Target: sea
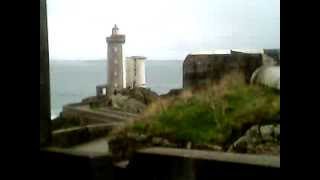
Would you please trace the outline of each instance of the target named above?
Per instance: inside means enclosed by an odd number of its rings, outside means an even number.
[[[50,60],[50,72],[51,116],[52,119],[58,116],[62,110],[63,106],[70,103],[80,102],[84,98],[96,95],[96,85],[106,84],[107,80],[107,61],[105,60]],[[146,60],[145,66],[146,70],[146,79],[147,87],[159,94],[164,94],[170,91],[170,89],[182,88],[182,68],[183,60]]]

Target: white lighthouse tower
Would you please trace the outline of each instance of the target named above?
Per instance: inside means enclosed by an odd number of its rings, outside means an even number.
[[[126,58],[126,86],[130,88],[139,87],[146,87],[145,68],[145,63],[146,57],[140,56],[132,56]]]
[[[122,46],[125,42],[125,35],[118,34],[118,27],[115,25],[112,30],[112,33],[110,37],[107,37],[108,51],[107,59],[108,63],[108,79],[107,83],[108,87],[107,93],[111,93],[115,91],[115,90],[119,90],[126,87],[125,72],[125,67],[123,61],[123,51]]]

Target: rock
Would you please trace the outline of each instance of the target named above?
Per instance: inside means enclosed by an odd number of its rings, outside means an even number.
[[[274,137],[278,140],[280,140],[280,124],[277,124],[274,128]]]
[[[250,143],[249,142],[246,148],[247,148],[246,151],[247,149],[247,153],[255,153],[255,150],[256,146],[254,144]]]
[[[125,104],[123,104],[122,108],[121,106],[121,110],[125,111],[126,112],[135,113],[139,113],[143,112],[146,107],[146,105],[141,102],[131,98],[127,100]]]
[[[221,146],[217,145],[211,145],[209,144],[208,146],[211,150],[216,151],[222,151],[223,149]]]
[[[144,88],[140,88],[141,93],[142,92],[144,98],[144,102],[147,106],[148,105],[155,101],[159,99],[159,95],[158,94],[154,92],[149,89]]]
[[[154,92],[149,89],[141,87],[136,87],[138,88],[128,89],[122,89],[119,93],[123,95],[127,96],[136,100],[146,105],[147,105],[156,100],[160,97],[159,96],[158,94]]]
[[[251,144],[255,144],[254,145],[261,143],[262,139],[261,136],[259,137],[249,137],[250,139]]]
[[[256,126],[252,126],[249,130],[246,131],[245,135],[251,137],[259,137],[260,136],[259,131],[259,126],[258,125],[254,125]]]
[[[166,94],[161,95],[161,97],[169,97],[176,96],[180,95],[183,91],[183,89],[172,89]]]
[[[234,148],[233,145],[234,144],[230,145],[227,151],[228,152],[234,152]]]
[[[89,104],[90,108],[94,109],[104,107],[111,107],[118,110],[133,113],[141,113],[146,107],[148,105],[159,98],[159,95],[151,90],[146,88],[138,87],[139,88],[127,89],[122,89],[113,94],[106,96],[97,97],[95,96],[86,98],[82,100],[82,103],[87,104]]]
[[[261,126],[260,129],[260,133],[262,137],[263,140],[266,141],[272,141],[273,139],[273,125],[264,125],[266,126]]]
[[[254,152],[252,152],[258,154],[262,154],[279,155],[280,153],[280,146],[279,144],[271,143],[267,143],[265,144],[261,144],[257,145]]]
[[[146,135],[142,134],[140,136],[139,134],[136,138],[136,139],[138,142],[142,142],[146,141],[148,137]]]
[[[128,134],[127,132],[127,136],[128,138],[137,140],[139,137],[140,136],[136,133],[129,132]]]
[[[163,145],[170,145],[170,142],[166,139],[165,138],[162,142]]]
[[[221,146],[214,144],[194,144],[193,147],[195,149],[207,150],[218,151],[223,151],[223,150],[222,146]]]
[[[112,106],[112,107],[126,112],[135,113],[141,113],[146,107],[147,106],[143,103],[137,100],[124,95],[118,94],[114,95],[111,95],[110,100],[111,98]]]
[[[112,103],[112,107],[114,108],[121,109],[122,106],[123,108],[123,105],[127,102],[128,98],[128,96],[124,96],[120,94],[115,94],[117,95],[111,95],[110,98]]]
[[[153,137],[152,140],[152,144],[156,145],[160,145],[162,141],[162,138],[157,137]]]
[[[177,145],[173,143],[172,144],[169,140],[165,139],[162,139],[161,144],[161,146],[168,147],[177,147]]]
[[[280,141],[276,140],[276,138],[280,136],[280,124],[276,125],[265,125],[260,127],[256,126],[251,127],[250,129],[246,131],[245,135],[241,137],[237,140],[229,147],[228,152],[246,153],[261,154],[266,154],[279,155],[280,153]],[[259,132],[260,129],[260,134]]]
[[[191,149],[192,145],[192,144],[189,140],[186,146],[187,149]]]
[[[233,144],[231,147],[230,151],[235,151],[240,153],[244,153],[247,152],[247,146],[249,142],[249,140],[248,136],[243,136],[241,137],[234,143]]]
[[[98,98],[95,96],[92,96],[82,99],[82,103],[89,103],[96,102]]]

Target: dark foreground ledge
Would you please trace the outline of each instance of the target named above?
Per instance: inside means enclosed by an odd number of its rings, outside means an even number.
[[[254,155],[194,150],[170,148],[165,148],[156,147],[152,148],[148,148],[137,151],[128,163],[121,163],[113,164],[111,155],[107,153],[91,152],[75,150],[70,150],[58,148],[47,148],[41,150],[41,171],[45,174],[46,178],[63,179],[69,178],[72,179],[92,179],[96,180],[100,179],[119,180],[133,179],[146,180],[204,180],[213,179],[217,177],[245,177],[272,178],[280,176],[280,157],[276,156]]]
[[[280,157],[274,156],[256,155],[240,154],[208,151],[167,148],[149,148],[138,151],[134,157],[129,163],[128,170],[129,177],[135,177],[140,179],[175,180],[179,179],[190,180],[203,180],[218,177],[276,177],[280,176]]]
[[[263,155],[245,154],[233,153],[219,152],[199,150],[180,149],[174,148],[167,148],[155,147],[153,148],[149,148],[138,151],[138,154],[154,155],[185,158],[194,159],[213,161],[229,163],[234,163],[246,165],[252,165],[256,166],[276,168],[280,168],[280,157],[276,156]]]
[[[114,172],[111,158],[109,154],[97,152],[83,152],[70,150],[59,148],[54,148],[50,147],[45,149],[40,149],[40,178],[38,179],[56,179],[54,180],[63,179],[71,179],[96,180],[109,179],[114,180]]]

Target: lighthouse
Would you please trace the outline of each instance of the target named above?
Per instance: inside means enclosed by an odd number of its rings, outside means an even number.
[[[119,29],[116,24],[113,26],[111,36],[107,37],[106,41],[107,41],[108,48],[107,53],[107,62],[108,66],[107,77],[108,92],[106,93],[112,93],[116,91],[126,87],[125,72],[124,59],[123,54],[123,50],[122,46],[125,42],[125,35],[119,34]]]

